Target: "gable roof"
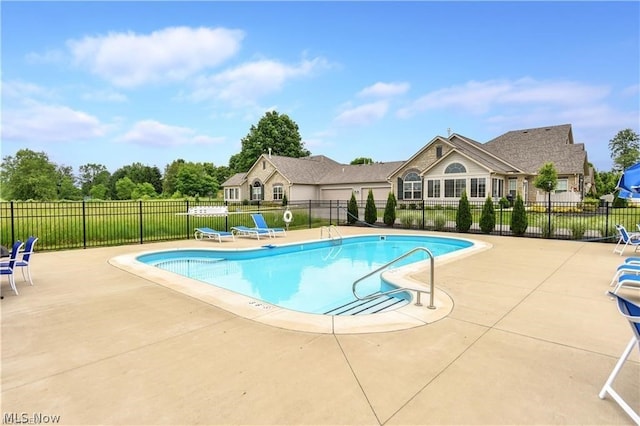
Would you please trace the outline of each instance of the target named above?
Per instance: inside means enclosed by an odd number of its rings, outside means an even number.
[[[335,169],[325,174],[318,183],[323,184],[330,184],[343,183],[347,182],[352,183],[385,182],[390,174],[404,163],[403,161],[393,161],[391,162],[351,165],[340,165]]]
[[[574,144],[571,126],[569,123],[564,125],[552,126],[511,131],[491,140],[485,144],[486,150],[509,160],[520,169],[529,174],[536,174],[543,165],[550,162],[554,163],[556,169],[559,174],[580,174],[584,172],[584,166],[587,159],[587,155],[583,144]]]

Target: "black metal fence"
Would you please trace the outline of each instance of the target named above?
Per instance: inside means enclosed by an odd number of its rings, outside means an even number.
[[[0,245],[11,246],[13,241],[35,235],[39,237],[37,250],[57,250],[167,241],[193,238],[194,228],[203,226],[226,231],[237,225],[254,226],[250,213],[261,212],[271,227],[286,227],[283,216],[286,207],[271,203],[251,204],[227,204],[229,214],[225,216],[196,216],[187,214],[192,207],[225,205],[218,200],[200,200],[196,202],[187,200],[103,201],[58,202],[0,202]],[[640,218],[640,207],[612,208],[611,204],[555,203],[526,206],[528,226],[524,237],[585,240],[590,241],[616,241],[615,224],[622,224],[630,231],[636,231]],[[419,202],[398,204],[394,228],[455,232],[458,203]],[[331,224],[340,225],[347,223],[347,201],[310,201],[291,203],[287,208],[293,213],[293,221],[287,225],[289,229],[313,228]],[[495,227],[491,233],[495,235],[512,235],[510,228],[512,208],[495,204]],[[468,233],[482,233],[479,225],[484,203],[471,203],[473,223]],[[386,228],[382,220],[386,202],[376,202],[378,221],[371,226]],[[365,203],[360,203],[357,226],[368,226],[364,221]]]

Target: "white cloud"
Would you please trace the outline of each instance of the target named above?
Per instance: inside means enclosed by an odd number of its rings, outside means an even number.
[[[493,80],[482,82],[471,81],[463,85],[442,89],[426,94],[398,111],[398,117],[407,118],[428,110],[447,109],[463,110],[478,115],[484,114],[497,106],[509,106],[513,107],[539,105],[550,107],[564,107],[581,105],[602,100],[610,93],[610,88],[602,86],[594,86],[567,81],[538,81],[528,78],[524,78],[516,81],[502,80]]]
[[[208,68],[218,66],[237,53],[244,35],[243,31],[220,28],[207,28],[171,27],[147,34],[125,33],[110,33],[104,36],[88,37],[78,40],[68,40],[67,45],[78,66],[87,67],[90,71],[115,85],[123,87],[132,87],[148,83],[169,80],[182,80]]]
[[[107,127],[101,123],[97,118],[81,111],[74,110],[66,106],[48,105],[33,103],[25,108],[3,111],[2,119],[2,140],[25,142],[69,142],[96,139],[105,135]]]
[[[225,101],[236,107],[254,105],[261,97],[279,91],[289,79],[309,76],[318,71],[330,67],[324,58],[315,58],[313,59],[306,59],[297,64],[291,65],[272,60],[262,60],[251,62],[196,81],[198,87],[191,96],[196,100],[217,99]]]
[[[51,89],[45,88],[39,85],[27,82],[15,80],[4,82],[2,82],[2,93],[3,101],[10,98],[23,101],[27,98],[35,97],[46,98],[51,98],[55,97],[55,93]]]
[[[369,124],[382,118],[386,115],[389,107],[388,102],[384,101],[377,101],[379,102],[370,103],[358,106],[344,111],[337,116],[335,120],[339,124],[345,126],[360,126]]]
[[[378,82],[374,84],[365,88],[358,93],[358,96],[369,97],[390,97],[400,95],[405,93],[410,89],[410,84],[405,82],[399,83],[388,83]]]
[[[131,130],[118,139],[121,142],[147,146],[163,147],[189,145],[197,144],[204,145],[218,144],[224,142],[224,138],[215,138],[198,134],[194,130],[184,127],[172,126],[164,124],[154,120],[144,120],[136,123]]]
[[[126,102],[127,98],[124,94],[110,89],[103,90],[98,90],[86,93],[82,95],[82,98],[89,101],[103,102],[114,103]]]

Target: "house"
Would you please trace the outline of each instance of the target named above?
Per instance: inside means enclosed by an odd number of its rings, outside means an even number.
[[[454,133],[447,137],[436,136],[406,161],[399,161],[354,165],[341,164],[325,156],[319,155],[301,158],[291,158],[268,154],[263,154],[246,173],[236,174],[223,183],[225,202],[236,202],[251,200],[278,201],[286,194],[289,201],[314,200],[349,200],[353,193],[358,201],[365,201],[370,189],[377,201],[385,200],[391,190],[397,199],[405,202],[426,200],[438,202],[457,201],[465,190],[470,201],[484,201],[488,195],[495,199],[521,194],[526,203],[543,202],[549,194],[534,187],[533,182],[540,168],[547,162],[553,163],[558,173],[558,184],[552,195],[553,201],[577,202],[593,190],[594,172],[588,161],[584,145],[574,143],[571,124],[554,126],[510,131],[485,143]]]

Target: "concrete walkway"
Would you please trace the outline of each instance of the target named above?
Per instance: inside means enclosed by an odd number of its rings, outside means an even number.
[[[436,267],[436,286],[454,299],[451,313],[435,323],[400,331],[360,334],[336,334],[293,331],[252,321],[112,266],[108,260],[122,254],[157,249],[195,247],[245,247],[265,244],[245,237],[235,242],[186,241],[56,252],[35,253],[32,269],[35,286],[28,286],[17,273],[20,295],[15,297],[4,277],[2,281],[2,416],[6,423],[8,416],[60,415],[60,424],[200,424],[313,425],[542,424],[632,424],[631,420],[610,397],[600,401],[597,395],[631,336],[631,328],[605,293],[614,271],[624,258],[612,253],[613,245],[605,244],[464,234],[492,245],[491,249]],[[640,359],[636,350],[615,383],[616,389],[636,411],[640,411]],[[319,230],[290,231],[279,243],[319,238]],[[341,228],[342,234],[407,231]],[[640,301],[640,291],[625,289],[625,295]]]

